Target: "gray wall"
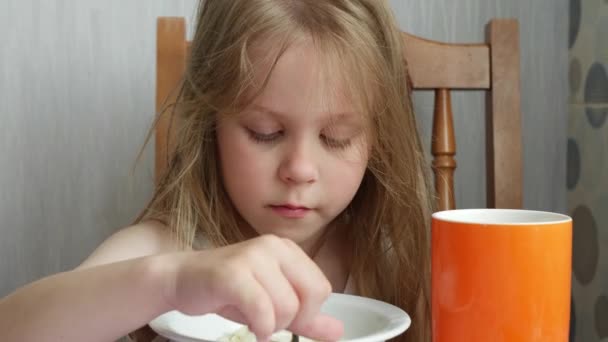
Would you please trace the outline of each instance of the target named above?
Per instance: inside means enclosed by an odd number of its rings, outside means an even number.
[[[0,5],[0,190],[0,297],[19,286],[48,274],[72,268],[109,234],[130,222],[146,201],[152,190],[152,150],[148,148],[136,171],[131,173],[135,156],[151,123],[154,107],[155,19],[161,15],[192,16],[195,0],[157,0],[59,1],[3,0]],[[524,145],[524,203],[527,208],[566,211],[565,172],[567,80],[567,0],[391,0],[402,28],[427,38],[464,42],[484,40],[483,27],[491,17],[518,17],[521,24],[522,61],[522,93]],[[485,204],[483,95],[457,94],[453,100],[458,144],[457,201],[459,207],[479,207]],[[429,143],[431,99],[426,93],[416,97],[424,134]]]
[[[154,116],[155,82],[155,43],[156,17],[166,15],[192,17],[196,2],[191,0],[157,0],[153,1],[117,0],[102,1],[84,0],[61,1],[1,0],[0,6],[0,162],[0,297],[20,285],[45,275],[74,267],[111,233],[132,220],[151,194],[153,178],[153,151],[149,148],[133,173],[136,156],[143,143]]]

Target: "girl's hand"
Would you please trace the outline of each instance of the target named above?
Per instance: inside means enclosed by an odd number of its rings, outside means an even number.
[[[271,334],[282,329],[287,329],[297,334],[324,341],[338,340],[343,332],[342,323],[336,319],[320,313],[320,308],[331,292],[331,285],[317,265],[292,241],[271,235],[265,235],[244,242],[216,249],[181,254],[171,291],[170,300],[175,309],[187,314],[196,315],[214,312],[235,321],[248,325],[250,330],[261,340],[268,340]]]

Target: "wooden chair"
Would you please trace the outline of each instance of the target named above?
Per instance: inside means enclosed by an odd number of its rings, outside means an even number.
[[[478,44],[452,44],[432,41],[404,33],[405,51],[413,89],[431,89],[435,91],[435,102],[432,141],[433,167],[437,197],[437,210],[455,209],[453,176],[456,166],[456,149],[450,91],[454,89],[467,90],[482,90],[486,92],[486,138],[487,208],[522,208],[522,175],[519,41],[518,21],[510,19],[493,19],[486,27],[486,42]],[[159,112],[167,101],[172,100],[185,68],[190,43],[186,40],[186,27],[184,18],[162,17],[157,21],[157,82],[156,107]],[[168,152],[171,148],[169,118],[164,116],[159,122],[156,132],[156,177],[162,174],[168,159]]]

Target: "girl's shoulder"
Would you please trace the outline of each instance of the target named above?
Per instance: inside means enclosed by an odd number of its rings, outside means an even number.
[[[165,253],[180,251],[179,245],[172,235],[168,228],[161,222],[152,220],[148,220],[120,229],[109,237],[100,245],[96,249],[78,268],[83,268],[151,255]]]

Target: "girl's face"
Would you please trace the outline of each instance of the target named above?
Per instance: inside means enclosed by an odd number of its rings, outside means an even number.
[[[364,132],[366,122],[360,113],[356,113],[343,93],[343,86],[327,75],[320,75],[318,54],[308,40],[289,47],[277,62],[264,90],[241,115],[228,115],[220,117],[217,134],[223,181],[230,198],[242,217],[260,234],[272,234],[292,239],[306,250],[312,246],[328,224],[349,205],[360,185],[367,166],[369,145]],[[257,85],[263,82],[267,66],[258,67],[254,80]]]

